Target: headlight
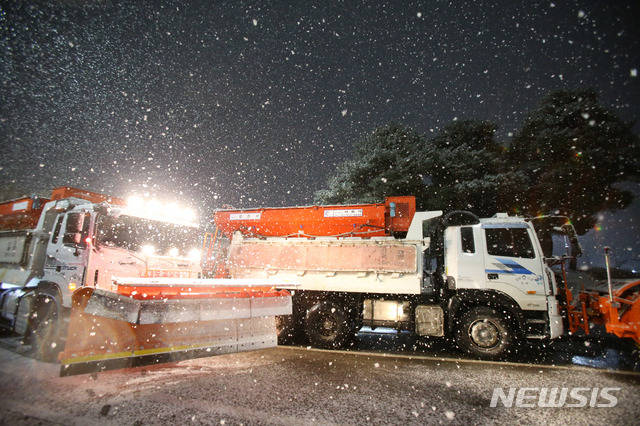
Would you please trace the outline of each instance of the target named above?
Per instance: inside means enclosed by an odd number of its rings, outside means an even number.
[[[193,248],[195,249],[190,250],[188,256],[190,260],[195,261],[199,261],[201,256],[201,254],[200,250]]]
[[[148,256],[152,256],[155,251],[155,247],[151,245],[143,245],[141,249],[142,253]]]
[[[183,211],[184,218],[185,218],[187,222],[195,222],[196,218],[196,214],[195,213],[192,209],[186,208]]]
[[[166,203],[153,199],[145,199],[133,196],[128,198],[124,214],[148,219],[197,227],[196,218],[196,214],[193,209],[186,208],[174,202]]]

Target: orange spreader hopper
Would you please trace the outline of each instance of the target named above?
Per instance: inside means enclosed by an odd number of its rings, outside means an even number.
[[[62,366],[61,375],[73,365],[201,349],[205,349],[213,354],[243,351],[277,346],[275,315],[291,315],[291,298],[289,292],[273,289],[273,284],[266,285],[255,280],[154,278],[114,279],[115,292],[91,288],[82,288],[73,293],[71,314],[65,349],[59,356]]]
[[[242,210],[219,210],[214,213],[214,222],[218,231],[225,235],[230,235],[237,230],[246,235],[268,237],[285,237],[350,236],[363,236],[370,237],[390,235],[396,232],[407,232],[416,209],[415,197],[411,196],[386,197],[384,203],[325,206],[316,206],[250,209]]]
[[[124,200],[106,195],[71,187],[58,187],[52,190],[51,198],[45,198],[36,196],[28,197],[22,197],[17,199],[6,201],[0,203],[0,230],[16,230],[31,229],[36,227],[42,211],[45,204],[52,200],[59,200],[67,198],[74,197],[90,201],[95,203],[106,202],[118,205],[125,205]]]
[[[98,203],[105,202],[117,205],[126,205],[125,201],[116,197],[72,187],[58,187],[53,189],[51,199],[56,200],[74,197],[87,200],[93,203]]]
[[[31,197],[23,197],[18,199],[7,201],[0,203],[0,230],[18,230],[35,228],[37,224],[44,206],[50,200],[45,198]]]

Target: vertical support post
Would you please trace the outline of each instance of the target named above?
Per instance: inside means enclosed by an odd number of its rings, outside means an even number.
[[[611,250],[607,245],[604,249],[605,255],[605,260],[607,276],[608,290],[609,297],[609,301],[613,306],[613,293],[611,277],[610,268],[610,263],[609,254]]]

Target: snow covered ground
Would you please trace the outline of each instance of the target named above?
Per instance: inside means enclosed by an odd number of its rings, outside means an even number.
[[[162,424],[409,424],[444,423],[462,424],[493,423],[501,424],[534,423],[572,424],[632,423],[640,411],[640,375],[570,366],[547,366],[510,363],[494,363],[406,354],[379,354],[368,352],[323,351],[293,347],[280,347],[271,349],[188,360],[172,363],[58,378],[58,365],[39,362],[10,350],[0,347],[0,424],[127,424],[131,425]],[[621,388],[615,394],[619,402],[612,408],[521,408],[489,407],[495,387],[545,387],[602,387]]]

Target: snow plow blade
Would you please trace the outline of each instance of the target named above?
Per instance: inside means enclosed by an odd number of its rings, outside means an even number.
[[[226,279],[205,279],[191,280],[169,278],[147,279],[134,279],[114,280],[117,291],[113,292],[91,288],[78,289],[72,296],[72,307],[65,349],[60,353],[61,375],[77,374],[92,364],[104,369],[107,365],[119,367],[131,366],[124,361],[134,358],[204,349],[211,354],[237,352],[277,346],[275,315],[291,315],[291,297],[289,293],[254,281]]]
[[[611,301],[608,296],[600,296],[593,304],[592,310],[599,310],[606,328],[607,332],[615,335],[621,338],[628,338],[633,340],[636,345],[640,346],[640,281],[635,281],[625,285],[613,292]]]

